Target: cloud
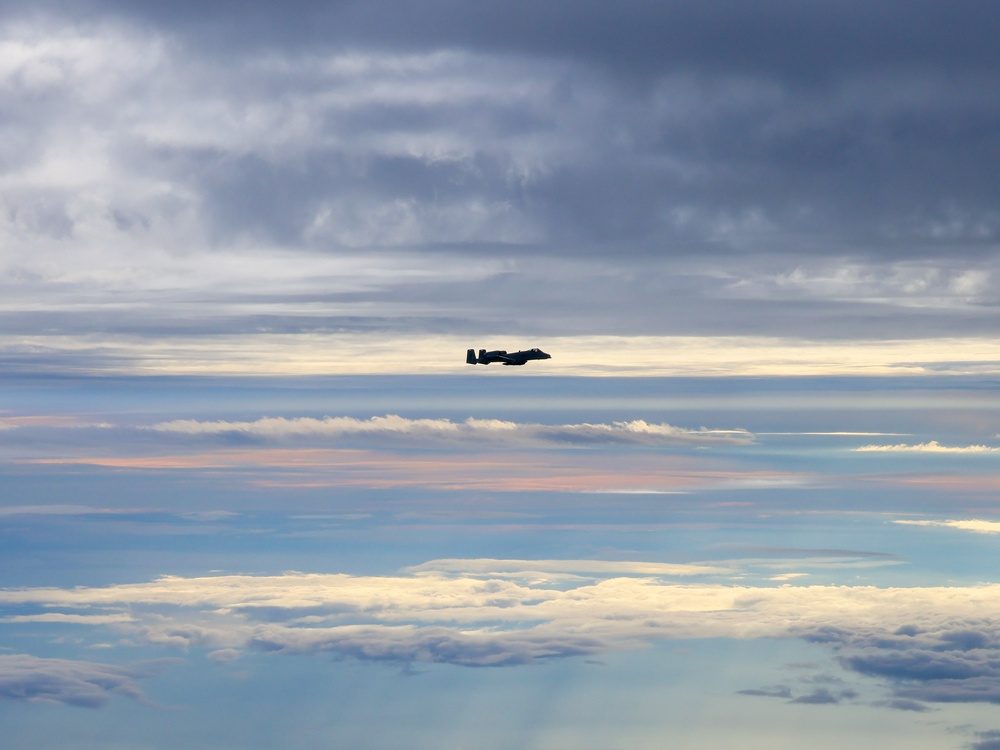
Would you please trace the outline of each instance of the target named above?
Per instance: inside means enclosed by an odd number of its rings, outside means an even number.
[[[993,453],[1000,453],[1000,448],[982,445],[975,445],[959,447],[944,446],[935,441],[920,444],[868,445],[859,447],[851,450],[858,452],[920,453],[976,454]]]
[[[236,435],[270,439],[297,437],[317,437],[335,439],[369,438],[383,440],[387,438],[410,441],[422,445],[428,441],[448,444],[499,443],[516,447],[543,445],[562,447],[618,444],[643,446],[686,444],[745,444],[753,441],[753,435],[742,429],[722,430],[688,429],[638,420],[599,424],[548,425],[470,418],[459,424],[446,419],[407,419],[394,414],[362,420],[350,417],[298,418],[264,418],[251,422],[178,420],[156,424],[146,428],[158,432],[194,435]]]
[[[64,429],[70,428],[91,429],[95,428],[106,429],[112,428],[114,425],[104,422],[93,423],[81,421],[79,417],[50,415],[42,416],[21,415],[19,416],[0,416],[0,431],[21,428],[34,428],[45,427]]]
[[[78,505],[55,504],[47,505],[28,505],[0,507],[0,517],[6,516],[27,515],[81,515],[104,514],[111,512],[107,509]]]
[[[904,561],[896,556],[884,553],[876,553],[846,550],[784,550],[786,556],[769,558],[765,556],[721,561],[717,563],[743,570],[759,570],[767,574],[774,570],[783,570],[787,572],[769,575],[768,580],[783,582],[810,575],[811,573],[788,571],[788,568],[806,568],[816,570],[842,570],[874,568],[901,565]],[[776,553],[783,550],[774,549],[761,551]]]
[[[151,676],[159,671],[159,667],[152,663],[142,666],[122,667],[90,662],[36,657],[24,654],[0,655],[0,700],[46,703],[61,703],[78,707],[95,708],[106,705],[113,695],[118,695],[140,700],[146,700],[136,680]]]
[[[847,73],[893,63],[909,68],[924,62],[959,72],[992,63],[990,43],[997,23],[981,6],[964,6],[947,13],[934,2],[892,3],[876,8],[821,1],[806,9],[793,2],[740,4],[727,13],[674,0],[656,4],[628,3],[614,10],[600,5],[569,9],[557,3],[543,6],[518,0],[509,6],[516,19],[487,7],[471,6],[455,0],[434,0],[417,9],[389,0],[378,0],[359,8],[304,1],[283,13],[264,2],[245,3],[238,14],[228,2],[206,8],[187,0],[160,9],[132,0],[89,1],[80,5],[90,14],[115,14],[146,26],[160,27],[189,40],[192,45],[217,45],[220,54],[233,54],[265,44],[280,51],[303,48],[312,53],[331,44],[415,49],[490,49],[506,55],[575,60],[601,66],[623,79],[646,79],[676,67],[694,67],[714,71],[766,73],[817,85]],[[45,0],[38,7],[58,10],[65,5]],[[285,27],[277,27],[276,19],[286,20]],[[758,33],[746,32],[751,22]]]
[[[243,652],[237,649],[218,649],[220,650],[211,651],[206,654],[206,658],[216,663],[221,664],[229,663],[238,660],[243,657]]]
[[[281,626],[265,625],[256,629],[247,646],[290,654],[311,654],[328,651],[357,658],[398,662],[429,662],[481,667],[491,667],[521,665],[548,659],[599,654],[609,649],[605,639],[580,633],[565,635],[540,627],[498,635],[485,630],[468,631],[436,626],[345,626],[330,628],[289,629]]]
[[[933,710],[921,702],[899,698],[889,700],[876,701],[871,704],[878,707],[884,707],[896,710],[923,713]]]
[[[87,335],[28,334],[8,336],[0,351],[0,360],[19,370],[36,366],[54,372],[107,370],[130,373],[186,375],[316,375],[372,373],[416,375],[441,374],[481,377],[568,376],[835,376],[839,375],[900,376],[1000,372],[1000,342],[981,337],[885,341],[868,338],[834,341],[779,336],[649,336],[627,335],[571,335],[530,339],[532,343],[552,352],[554,357],[535,369],[518,368],[518,373],[481,367],[475,373],[464,361],[464,350],[472,343],[468,336],[421,334],[425,351],[454,352],[454,356],[399,357],[412,347],[412,337],[393,323],[374,337],[366,324],[350,331],[333,331],[326,328],[265,333],[242,328],[198,334],[145,329],[97,336]],[[501,342],[522,339],[532,325],[515,334],[490,337]],[[149,333],[137,341],[134,333]]]
[[[834,690],[824,686],[816,687],[807,693],[795,695],[791,687],[784,685],[777,685],[753,689],[748,689],[737,692],[742,695],[776,698],[784,699],[788,704],[811,705],[837,705],[844,701],[849,701],[858,697],[858,693],[850,688],[842,688]],[[913,701],[904,702],[900,700],[876,702],[872,704],[895,708],[902,710],[928,710]],[[809,684],[821,683],[840,684],[844,682],[837,677],[820,676],[811,679],[807,678],[799,681]],[[911,706],[905,709],[902,703],[907,703]],[[889,706],[890,702],[901,704]]]
[[[628,561],[573,560],[438,559],[407,568],[402,572],[416,574],[460,574],[464,575],[537,578],[555,574],[560,578],[568,576],[575,578],[612,575],[665,576],[717,575],[733,572],[730,568],[716,565],[676,564]]]
[[[991,731],[976,733],[980,739],[966,746],[971,750],[1000,750],[1000,731]]]
[[[843,692],[836,694],[825,688],[818,688],[811,693],[793,698],[789,703],[798,704],[818,705],[835,704],[839,704],[843,699],[854,697],[854,694],[849,691]]]
[[[233,476],[258,487],[362,487],[379,488],[424,487],[447,491],[523,492],[563,492],[605,494],[669,494],[724,489],[785,489],[813,485],[815,477],[772,471],[749,471],[721,468],[712,456],[665,455],[661,452],[640,452],[629,455],[572,450],[538,452],[539,447],[557,448],[559,444],[524,441],[521,445],[483,442],[481,450],[452,450],[446,453],[430,450],[391,450],[391,445],[381,450],[339,447],[298,446],[214,447],[194,453],[178,451],[170,454],[124,456],[118,455],[23,459],[19,463],[41,465],[88,465],[140,471],[181,471],[204,472],[222,468],[233,469]],[[403,434],[394,447],[425,447],[431,442]],[[496,447],[518,449],[488,452]],[[285,472],[263,472],[277,467]],[[462,448],[464,443],[454,442],[453,448]],[[710,445],[699,441],[692,446]]]
[[[239,513],[221,510],[205,510],[203,511],[195,511],[180,514],[181,518],[191,521],[211,523],[215,522],[231,520],[240,517]]]
[[[0,622],[9,623],[43,623],[97,625],[105,625],[130,622],[135,619],[126,613],[106,614],[82,614],[49,612],[29,615],[16,615],[0,617]]]
[[[289,654],[331,653],[363,659],[445,663],[467,666],[507,666],[644,646],[658,640],[705,638],[797,638],[827,646],[843,669],[880,680],[900,710],[917,710],[917,704],[940,702],[1000,702],[1000,617],[998,585],[898,588],[863,586],[751,586],[673,581],[676,576],[718,575],[718,569],[630,562],[526,560],[440,560],[420,565],[395,576],[289,573],[277,576],[164,577],[150,582],[97,587],[0,590],[0,607],[17,607],[18,617],[112,630],[128,641],[207,651],[213,661],[229,661],[248,649]],[[818,685],[812,692],[789,699],[799,703],[834,703],[855,698],[853,691]],[[783,692],[763,689],[751,694],[781,696]]]
[[[791,690],[788,686],[780,685],[754,689],[747,689],[738,691],[738,694],[763,697],[773,697],[778,698],[791,699],[792,695]]]
[[[905,525],[951,528],[983,534],[993,534],[1000,533],[1000,522],[977,519],[971,519],[967,520],[895,520],[894,523]]]
[[[852,262],[834,263],[805,259],[794,269],[763,273],[747,272],[729,286],[731,294],[739,298],[763,300],[826,300],[857,305],[890,306],[901,308],[957,311],[972,305],[987,303],[992,297],[988,282],[994,271],[983,269],[950,268],[942,264],[913,260],[899,261],[882,265]]]
[[[402,345],[383,360],[413,369],[412,334],[528,332],[549,335],[775,335],[829,341],[865,336],[991,336],[1000,221],[993,201],[997,70],[990,47],[996,22],[976,7],[944,13],[932,2],[872,10],[853,4],[750,3],[726,14],[681,3],[630,3],[614,10],[519,3],[516,27],[502,14],[441,0],[414,12],[404,4],[301,4],[279,16],[262,3],[154,10],[126,0],[49,1],[0,17],[0,103],[5,113],[0,223],[6,250],[0,273],[3,330],[19,334],[4,350],[4,367],[222,369],[219,358],[232,356],[228,371],[292,368],[287,339],[279,352],[260,341],[282,335],[395,333]],[[314,372],[328,371],[317,360],[351,361],[307,344]],[[227,345],[254,336],[257,356]],[[949,367],[982,366],[975,357],[954,359]]]
[[[797,432],[758,432],[757,435],[798,436],[820,436],[843,437],[864,437],[903,436],[909,433],[875,432],[827,431],[822,432],[808,431],[799,431]]]

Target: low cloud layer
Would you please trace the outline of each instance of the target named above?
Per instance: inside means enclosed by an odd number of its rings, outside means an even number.
[[[1000,702],[1000,586],[993,584],[959,587],[878,588],[869,586],[751,586],[673,581],[677,575],[698,576],[725,574],[714,567],[565,561],[442,560],[419,566],[402,575],[381,577],[295,573],[273,576],[164,577],[150,582],[97,588],[0,590],[0,606],[65,614],[66,627],[90,626],[119,633],[124,640],[186,649],[199,648],[230,661],[245,649],[291,654],[327,653],[394,662],[434,662],[468,666],[505,666],[640,647],[657,640],[711,638],[797,638],[829,646],[844,669],[881,680],[895,703],[902,701],[914,711],[925,702]],[[794,697],[780,689],[756,693],[808,703],[839,702],[849,693],[820,690]],[[135,693],[130,673],[113,671],[109,690]],[[36,670],[46,663],[9,660],[9,672],[21,663]],[[65,702],[93,700],[89,691]],[[73,618],[82,612],[107,618]]]

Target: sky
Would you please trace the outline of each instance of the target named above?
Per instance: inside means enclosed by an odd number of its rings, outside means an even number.
[[[998,330],[1000,98],[1000,17],[990,2],[763,0],[485,3],[385,0],[272,3],[43,0],[0,7],[0,710],[5,747],[20,748],[502,748],[819,747],[1000,749],[1000,584],[995,565],[1000,528],[1000,344]],[[521,367],[466,365],[465,350],[537,348],[553,356]]]

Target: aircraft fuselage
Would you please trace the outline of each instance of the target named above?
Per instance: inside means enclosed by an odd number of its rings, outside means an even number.
[[[548,359],[552,356],[537,348],[511,353],[502,350],[488,351],[480,348],[478,356],[474,349],[467,350],[467,364],[485,364],[498,363],[511,366],[521,366],[532,360]]]

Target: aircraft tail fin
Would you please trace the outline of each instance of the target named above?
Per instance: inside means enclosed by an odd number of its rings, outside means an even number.
[[[486,356],[486,349],[480,349],[479,351],[478,362],[481,364],[489,364],[489,361]]]
[[[477,364],[477,360],[476,355],[474,349],[467,349],[467,357],[466,362],[469,364]]]

